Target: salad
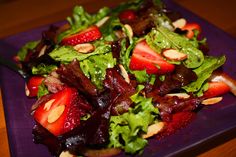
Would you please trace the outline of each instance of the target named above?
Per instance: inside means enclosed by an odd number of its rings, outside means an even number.
[[[236,95],[235,80],[219,69],[226,61],[226,56],[209,56],[207,52],[208,48],[206,39],[201,35],[201,26],[196,23],[190,23],[179,14],[169,10],[161,0],[133,0],[122,4],[112,9],[106,7],[102,8],[95,14],[90,14],[81,6],[75,6],[71,17],[67,18],[68,23],[60,27],[52,26],[42,33],[42,39],[38,41],[31,41],[22,47],[15,58],[27,79],[25,89],[27,97],[34,97],[38,100],[32,105],[31,114],[35,121],[35,125],[33,129],[33,139],[35,143],[44,144],[53,156],[111,156],[116,155],[123,151],[130,155],[141,154],[147,144],[149,138],[165,136],[184,126],[183,121],[187,122],[191,115],[206,105],[216,104],[223,99],[222,95],[228,92]]]

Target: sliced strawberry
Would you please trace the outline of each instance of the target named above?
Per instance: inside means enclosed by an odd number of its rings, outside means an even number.
[[[208,89],[205,93],[204,91],[204,97],[209,98],[219,96],[224,94],[230,91],[230,88],[226,83],[222,82],[209,82],[208,85]]]
[[[53,134],[56,136],[60,135],[72,129],[80,124],[80,110],[77,103],[78,94],[76,89],[67,87],[55,94],[51,95],[47,101],[43,101],[34,112],[34,119]]]
[[[132,57],[131,55],[130,68],[132,70],[147,70],[145,71],[149,74],[164,74],[173,71],[175,66],[174,65],[169,63],[163,59],[161,55],[157,53],[149,47],[145,40],[143,40],[137,44],[134,49],[133,52]]]
[[[119,15],[119,19],[122,21],[130,21],[136,19],[137,15],[136,17],[136,14],[134,10],[126,10],[122,11]]]
[[[186,37],[190,39],[194,37],[194,30],[200,31],[198,32],[200,33],[201,32],[201,28],[199,24],[195,23],[187,23],[184,27],[180,28],[183,30],[187,30],[188,31],[186,35]]]
[[[26,85],[25,91],[27,96],[32,97],[33,97],[37,96],[38,90],[38,88],[42,83],[45,78],[41,76],[34,76],[30,78]]]
[[[62,39],[61,44],[64,45],[71,45],[73,46],[78,44],[90,42],[98,39],[101,38],[102,35],[98,27],[94,25],[95,26],[91,26],[86,29],[75,34],[69,36]]]

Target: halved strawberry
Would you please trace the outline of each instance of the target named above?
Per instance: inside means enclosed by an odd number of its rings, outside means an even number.
[[[80,110],[77,103],[78,93],[76,89],[67,87],[62,90],[50,96],[47,100],[42,102],[37,108],[34,113],[34,119],[53,134],[56,136],[60,135],[72,129],[80,124],[80,119],[81,113],[80,115]]]
[[[183,30],[187,30],[188,31],[186,35],[186,37],[190,39],[194,37],[194,30],[200,31],[198,32],[200,33],[201,32],[201,28],[199,24],[195,23],[187,23],[184,27],[180,28]]]
[[[230,91],[230,88],[226,83],[222,82],[209,82],[208,85],[208,90],[205,92],[204,93],[203,97],[209,98],[219,96],[224,94]]]
[[[136,17],[136,14],[134,10],[132,10],[128,9],[130,10],[125,10],[120,13],[119,15],[119,19],[122,21],[130,21],[136,19],[137,15]]]
[[[98,27],[94,25],[89,27],[88,28],[77,33],[69,36],[62,39],[61,44],[64,45],[71,45],[73,46],[78,44],[90,42],[98,39],[101,38],[102,35]]]
[[[28,80],[28,81],[26,85],[25,90],[26,95],[30,97],[34,97],[37,96],[39,84],[40,86],[41,84],[45,78],[41,76],[34,76],[32,77]]]
[[[148,44],[147,44],[145,40],[143,40],[137,44],[134,49],[133,52],[132,57],[131,55],[130,68],[132,70],[147,70],[145,71],[149,74],[164,74],[173,71],[175,67],[174,65],[169,63],[162,58],[162,56],[150,48]]]

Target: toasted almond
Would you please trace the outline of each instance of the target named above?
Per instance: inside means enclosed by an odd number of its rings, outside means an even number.
[[[163,51],[163,56],[170,60],[175,61],[181,61],[186,59],[187,57],[187,55],[178,51],[174,49],[168,49]]]
[[[45,104],[43,109],[47,111],[49,111],[52,105],[55,100],[56,99],[52,99],[47,102]]]
[[[38,57],[39,57],[45,54],[46,48],[47,50],[47,45],[44,45],[41,49],[38,55]]]
[[[127,24],[124,25],[124,26],[127,32],[127,34],[130,40],[132,39],[133,35],[133,31],[131,26]]]
[[[130,82],[129,76],[127,72],[123,66],[124,65],[119,64],[119,67],[121,71],[121,74],[127,83],[131,83]]]
[[[48,123],[52,123],[56,121],[56,120],[60,118],[60,117],[63,113],[65,109],[65,105],[60,105],[58,106],[51,111],[48,116],[48,120],[47,118]]]
[[[126,36],[126,34],[121,30],[116,30],[115,32],[114,30],[116,37],[120,39],[121,38],[125,38]]]
[[[142,135],[143,138],[148,138],[160,132],[164,127],[164,122],[158,122],[154,124],[153,124],[148,127],[148,130],[146,134]]]
[[[62,151],[59,157],[76,157],[76,156],[72,154],[68,151]]]
[[[30,92],[28,88],[27,84],[25,84],[25,92],[26,96],[29,96],[30,94]]]
[[[190,97],[191,96],[186,93],[172,93],[170,94],[166,94],[166,96],[173,97],[173,96],[177,96],[179,98],[186,99]]]
[[[100,27],[108,21],[110,17],[108,16],[106,16],[103,18],[95,24],[97,27]]]
[[[187,23],[186,19],[182,18],[181,18],[179,19],[178,19],[172,23],[175,28],[183,28],[186,24]]]
[[[95,47],[90,43],[85,43],[81,44],[78,44],[73,47],[74,49],[81,53],[87,53],[91,52],[95,50]]]
[[[223,97],[215,97],[207,99],[206,99],[202,101],[202,104],[205,105],[212,105],[220,102],[221,100],[222,102]]]

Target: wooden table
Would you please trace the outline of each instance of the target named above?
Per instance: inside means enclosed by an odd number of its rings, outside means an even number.
[[[69,0],[37,0],[33,1],[29,0],[0,0],[0,38],[6,37],[17,33],[48,24],[63,20],[67,16],[71,15],[71,11],[73,7],[76,3],[81,4],[85,6],[88,11],[94,12],[98,8],[105,5],[113,6],[120,2],[125,0],[100,0],[98,4],[98,0],[78,0],[80,1],[73,0],[67,1]],[[236,1],[232,0],[227,0],[227,4],[219,0],[174,0],[178,3],[183,6],[189,8],[193,12],[200,16],[232,35],[236,37],[236,22],[235,18],[236,12],[235,5],[236,7]],[[200,153],[198,157],[206,157],[211,156],[218,157],[222,156],[231,157],[236,157],[236,140],[235,136],[229,138],[216,141],[214,145],[209,145],[204,149],[200,149],[195,153]],[[6,157],[10,156],[7,138],[6,128],[3,109],[2,101],[0,101],[0,157]]]

